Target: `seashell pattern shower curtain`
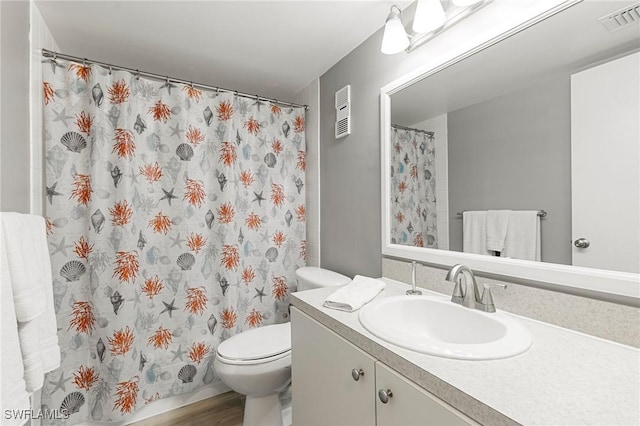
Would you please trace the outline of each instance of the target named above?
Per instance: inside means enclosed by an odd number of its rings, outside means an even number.
[[[48,422],[72,424],[84,421],[123,421],[138,408],[155,400],[190,391],[218,380],[212,364],[217,344],[234,334],[257,326],[288,321],[288,296],[295,284],[294,270],[305,263],[305,131],[304,110],[200,89],[187,85],[149,80],[129,73],[58,60],[43,64],[47,228],[54,279],[54,295],[63,365],[46,376],[42,399],[43,408],[59,411],[69,418]]]
[[[390,191],[391,201],[391,243],[396,244],[433,248],[438,248],[437,231],[435,156],[435,138],[422,131],[391,127],[391,187]]]

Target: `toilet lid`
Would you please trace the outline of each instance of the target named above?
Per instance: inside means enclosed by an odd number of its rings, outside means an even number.
[[[241,361],[262,359],[272,357],[290,351],[291,347],[291,330],[290,323],[284,323],[282,324],[270,325],[240,333],[224,341],[218,346],[217,351],[220,356],[227,359]]]

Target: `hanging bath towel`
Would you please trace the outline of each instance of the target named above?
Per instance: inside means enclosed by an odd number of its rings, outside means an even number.
[[[501,252],[501,256],[519,259],[528,260],[541,261],[540,218],[537,211],[514,211],[510,213],[505,242],[505,249]]]
[[[487,211],[463,211],[463,251],[469,253],[491,255],[487,248],[487,238],[486,225]]]

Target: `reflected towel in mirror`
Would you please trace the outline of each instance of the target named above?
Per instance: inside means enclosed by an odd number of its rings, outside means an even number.
[[[505,240],[507,232],[507,227],[511,210],[488,210],[486,218],[486,246],[487,250],[502,252],[505,246]]]

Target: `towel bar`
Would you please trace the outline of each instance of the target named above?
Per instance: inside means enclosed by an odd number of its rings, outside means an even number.
[[[538,210],[538,211],[537,215],[542,218],[546,217],[547,216],[547,212],[544,210]],[[461,212],[456,213],[456,214],[458,217],[462,217],[464,212],[465,211]]]

